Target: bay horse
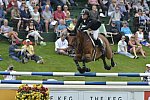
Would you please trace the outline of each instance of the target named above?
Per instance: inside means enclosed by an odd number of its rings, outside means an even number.
[[[103,45],[104,49],[104,54],[101,53],[101,49],[100,47],[96,47],[93,45],[91,37],[86,33],[88,32],[77,31],[77,32],[76,36],[68,36],[68,42],[69,46],[73,47],[75,50],[75,57],[73,58],[75,63],[77,67],[77,69],[80,73],[89,72],[91,71],[90,68],[86,67],[86,64],[85,63],[97,60],[101,58],[103,62],[104,66],[104,67],[106,70],[110,70],[112,66],[113,68],[115,65],[113,58],[113,53],[109,43],[106,37],[100,34],[99,33],[98,39],[99,37]],[[105,57],[106,58],[110,60],[111,60],[111,66],[107,65]],[[80,67],[79,62],[82,62],[83,66],[84,67]]]

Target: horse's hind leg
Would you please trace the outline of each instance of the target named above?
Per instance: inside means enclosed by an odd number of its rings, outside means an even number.
[[[115,63],[112,57],[111,60],[111,66],[114,67],[117,65]]]
[[[110,70],[111,68],[111,66],[108,66],[106,62],[105,55],[102,55],[101,59],[103,60],[104,67],[106,70]]]

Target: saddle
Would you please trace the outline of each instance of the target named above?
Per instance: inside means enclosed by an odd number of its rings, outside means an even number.
[[[92,42],[94,48],[95,46],[96,48],[96,45],[91,35],[93,35],[93,34],[92,30],[86,30],[82,31],[85,32],[89,37]],[[101,38],[100,37],[98,38],[99,40],[102,44],[104,47],[104,44]]]
[[[97,51],[96,48],[100,47],[97,45],[96,44],[94,41],[94,40],[91,35],[93,35],[93,34],[92,30],[86,30],[82,31],[85,32],[89,37],[92,43],[94,50],[92,55],[93,55],[92,59],[93,57],[93,61],[95,61]],[[98,37],[98,39],[101,43],[104,48],[104,43],[100,37]]]

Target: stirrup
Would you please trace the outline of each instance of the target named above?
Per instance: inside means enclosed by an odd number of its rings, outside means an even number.
[[[95,45],[94,47],[95,49],[99,47],[99,45]]]

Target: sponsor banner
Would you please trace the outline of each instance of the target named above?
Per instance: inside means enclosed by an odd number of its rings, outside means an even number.
[[[81,100],[79,97],[79,92],[71,91],[50,91],[50,100]]]
[[[150,100],[150,91],[145,91],[144,94],[144,100]]]
[[[113,91],[87,91],[89,90],[81,91],[71,91],[67,90],[69,91],[65,90],[67,91],[50,91],[50,100],[147,100],[149,99],[144,99],[144,92],[129,92]]]
[[[128,92],[105,92],[107,91],[103,92],[102,91],[100,92],[96,91],[98,92],[84,92],[84,100],[128,100]]]

